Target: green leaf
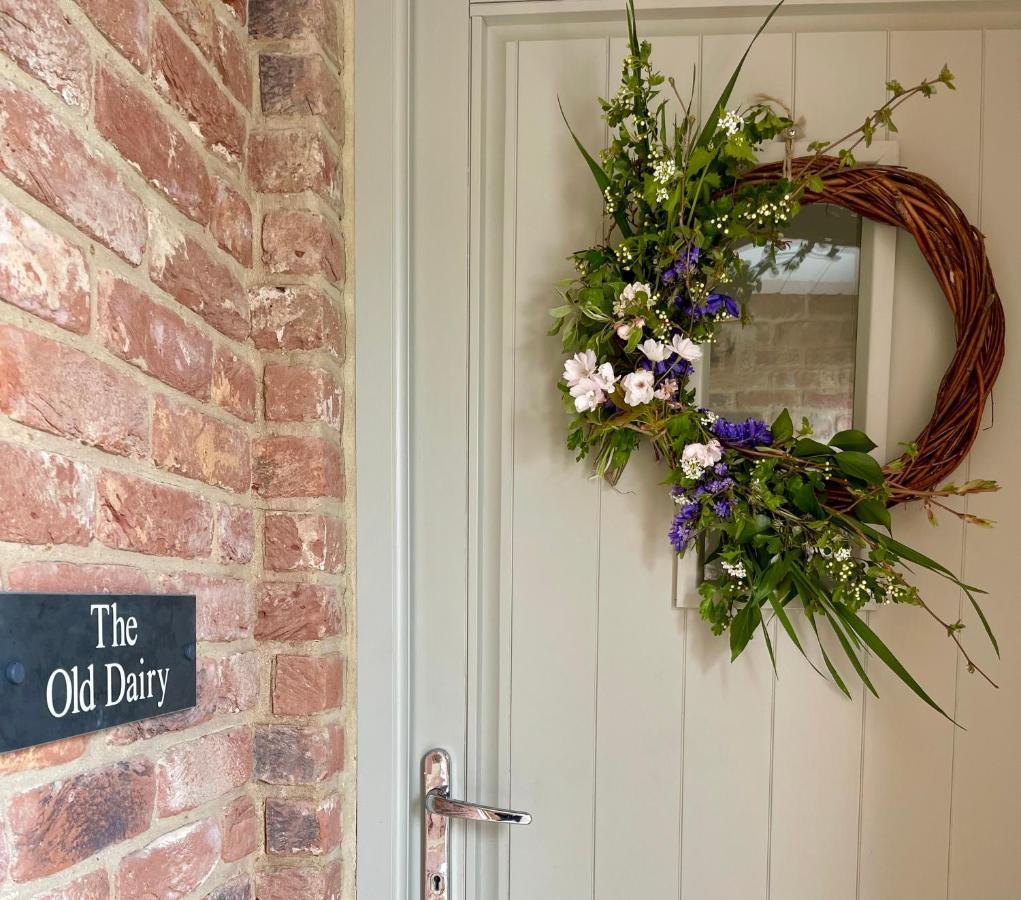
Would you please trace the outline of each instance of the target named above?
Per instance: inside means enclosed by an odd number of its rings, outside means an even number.
[[[820,651],[823,657],[824,662],[834,682],[847,698],[851,700],[851,694],[839,672],[833,664],[825,650],[813,616],[809,614],[808,619],[815,634]]]
[[[853,667],[861,680],[873,695],[878,698],[879,694],[869,677],[861,661],[844,632],[842,627],[825,603],[822,608],[824,614],[830,622],[831,627]]]
[[[882,485],[885,479],[881,468],[878,462],[866,453],[849,450],[838,453],[835,458],[836,464],[845,475],[874,485]]]
[[[753,636],[761,618],[759,605],[754,602],[748,602],[734,617],[730,625],[730,645],[733,662],[745,648]]]
[[[817,456],[833,456],[836,452],[834,449],[811,438],[800,438],[794,445],[791,452],[794,456],[803,458]]]
[[[792,500],[797,508],[803,512],[810,514],[818,518],[822,518],[823,512],[814,489],[809,482],[804,482],[791,490],[790,495]]]
[[[880,501],[866,499],[858,502],[853,509],[855,516],[862,522],[879,524],[890,530],[892,526],[891,516],[886,504]]]
[[[834,611],[850,629],[856,632],[869,649],[914,693],[928,705],[954,724],[959,726],[929,695],[910,674],[886,645],[862,619],[840,605],[835,605]]]
[[[707,119],[696,141],[695,147],[705,147],[715,134],[719,120],[725,111],[745,61],[756,41],[773,17],[783,4],[784,0],[779,0],[759,27],[742,56],[711,113]]]
[[[778,678],[778,673],[775,655],[772,643],[766,622],[762,619],[760,614],[760,625],[774,672],[774,676]]]
[[[770,429],[773,436],[774,444],[783,444],[790,440],[793,436],[794,431],[793,424],[789,411],[785,408],[777,417],[772,424]]]
[[[839,432],[833,436],[829,442],[830,446],[843,450],[854,451],[858,451],[867,453],[878,446],[863,431],[852,429]]]

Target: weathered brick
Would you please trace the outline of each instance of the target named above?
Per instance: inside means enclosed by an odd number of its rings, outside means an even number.
[[[211,150],[231,163],[240,164],[244,155],[245,123],[239,110],[220,88],[199,58],[177,34],[166,19],[158,19],[153,30],[150,70],[152,79],[158,91],[178,108]]]
[[[88,269],[83,251],[0,197],[0,299],[70,331],[82,334],[88,330],[90,318]]]
[[[244,341],[250,333],[250,317],[248,297],[240,281],[224,261],[216,258],[194,239],[177,228],[164,215],[154,212],[150,216],[150,278],[180,303],[200,315],[219,331],[239,341]]]
[[[271,421],[319,421],[334,427],[339,427],[342,420],[341,391],[333,374],[322,368],[269,363],[264,372],[266,418]]]
[[[343,732],[339,726],[321,727],[302,727],[279,725],[257,727],[254,742],[254,778],[261,782],[279,785],[310,785],[323,783],[338,774],[343,766]]]
[[[247,783],[252,776],[252,731],[246,727],[233,730],[217,732],[174,747],[164,755],[158,765],[157,807],[158,815],[163,818],[187,811],[216,798]]]
[[[255,537],[254,514],[250,509],[222,504],[217,508],[216,531],[217,559],[224,564],[249,564],[254,556]]]
[[[35,198],[55,210],[88,234],[135,265],[140,262],[146,239],[144,208],[141,200],[125,187],[120,177],[98,152],[87,146],[80,136],[63,123],[33,96],[9,82],[0,82],[0,170]]]
[[[246,267],[250,267],[253,259],[253,236],[252,213],[249,205],[240,194],[219,178],[213,200],[209,230],[219,245]]]
[[[217,19],[214,29],[214,40],[212,50],[212,61],[227,87],[246,109],[250,109],[252,98],[252,78],[246,44],[240,36],[227,24]],[[244,0],[234,0],[243,7]]]
[[[320,656],[281,655],[276,656],[275,673],[272,690],[272,705],[274,713],[281,715],[312,715],[338,708],[342,702],[343,662],[339,654],[331,654]]]
[[[255,418],[257,386],[254,368],[246,361],[224,348],[220,348],[216,354],[213,370],[211,396],[212,401],[234,415],[249,422],[253,422]]]
[[[318,194],[335,205],[339,205],[342,191],[340,166],[328,142],[314,130],[300,128],[251,133],[249,144],[249,173],[253,188],[264,193],[296,193],[308,190]]]
[[[211,720],[214,715],[231,715],[253,709],[258,696],[258,662],[256,653],[248,652],[217,659],[200,659],[197,665],[197,704],[193,708],[120,726],[107,732],[107,741],[112,745],[122,746],[168,733],[179,732]]]
[[[140,834],[148,828],[152,818],[155,783],[153,764],[144,758],[136,758],[40,787],[12,798],[9,807],[9,825],[14,838],[13,880],[24,882],[57,872],[88,858],[105,848]]]
[[[95,524],[95,480],[91,471],[84,465],[55,454],[28,449],[10,444],[0,443],[0,520],[0,540],[39,545],[56,544],[86,545],[91,541]]]
[[[252,589],[247,582],[231,578],[201,575],[183,574],[179,575],[161,575],[158,582],[160,591],[169,593],[192,594],[196,595],[196,637],[201,641],[219,642],[243,639],[251,636],[255,619],[255,603]]]
[[[254,890],[251,876],[246,873],[235,877],[206,895],[205,900],[254,900]]]
[[[0,50],[12,58],[23,69],[40,80],[70,105],[88,108],[91,92],[91,56],[88,45],[79,31],[62,12],[55,0],[0,0]]]
[[[315,585],[283,583],[263,584],[260,593],[255,635],[258,640],[297,641],[314,641],[339,633],[341,621],[336,592],[333,588]]]
[[[301,210],[276,210],[267,213],[264,219],[262,233],[263,261],[270,272],[305,275],[322,274],[334,283],[342,283],[346,277],[343,240],[339,233],[323,215]]]
[[[272,436],[257,440],[253,445],[253,487],[260,496],[277,498],[290,497],[326,497],[343,498],[345,487],[343,460],[338,447],[321,438],[288,436]]]
[[[247,491],[251,483],[251,472],[249,439],[242,429],[226,424],[195,409],[169,400],[161,395],[156,395],[153,416],[153,460],[158,466],[174,473],[239,492]]]
[[[156,303],[143,292],[108,272],[100,271],[98,280],[99,326],[103,342],[112,352],[167,384],[200,399],[206,399],[209,395],[212,376],[213,348],[211,340],[170,310]]]
[[[264,529],[265,543],[265,564],[267,569],[274,571],[323,571],[332,573],[341,570],[345,560],[345,534],[343,522],[331,516],[294,513],[273,513],[266,516]]]
[[[303,350],[324,349],[330,351],[340,360],[344,357],[342,325],[339,311],[327,294],[314,288],[299,286],[262,286],[251,294],[252,338],[257,348],[269,350]]]
[[[247,20],[247,0],[221,0],[224,4],[237,18],[242,25],[246,24]]]
[[[157,189],[163,193],[189,217],[203,224],[209,222],[212,197],[212,184],[200,155],[185,138],[150,101],[141,91],[130,85],[106,67],[102,65],[97,72],[95,121],[97,129]]]
[[[291,867],[260,871],[257,875],[257,886],[256,895],[259,900],[295,900],[300,897],[304,900],[336,900],[340,895],[340,867],[338,861],[327,867]]]
[[[76,0],[97,27],[139,70],[145,71],[148,63],[149,7],[147,0]]]
[[[153,555],[192,558],[210,556],[212,540],[212,512],[209,502],[186,491],[105,470],[98,479],[99,512],[96,535],[105,546]]]
[[[208,0],[166,0],[163,4],[172,14],[185,32],[206,56],[211,56],[213,44],[214,24],[216,18],[212,3]]]
[[[259,74],[263,113],[270,115],[303,116],[320,116],[328,129],[339,141],[343,138],[344,103],[342,90],[335,68],[320,54],[297,55],[291,54],[261,54],[259,60]]]
[[[275,39],[309,37],[315,38],[327,51],[335,55],[339,54],[338,5],[330,0],[250,0],[249,32],[254,37]]]
[[[145,455],[148,449],[149,409],[145,391],[131,379],[80,351],[14,326],[0,324],[0,411],[22,424],[98,447],[111,453],[137,457]]]
[[[328,853],[339,845],[341,828],[339,797],[334,795],[320,802],[306,800],[270,798],[265,801],[266,850],[268,854],[280,856],[320,856]]]
[[[223,817],[221,829],[222,833],[221,859],[225,862],[234,862],[256,851],[259,845],[258,819],[253,801],[249,796],[243,796],[238,798],[228,805]]]
[[[47,893],[37,900],[109,900],[111,895],[109,877],[105,871],[96,871],[82,877],[64,886]]]
[[[218,862],[221,841],[218,823],[213,819],[205,819],[178,829],[158,838],[143,848],[127,856],[120,862],[117,875],[117,895],[120,900],[176,900],[199,888],[211,875]]]
[[[10,590],[26,592],[61,592],[130,594],[147,593],[150,587],[146,574],[139,568],[125,565],[87,564],[36,561],[22,563],[11,568],[8,574],[8,586]]]
[[[88,743],[88,736],[76,736],[0,755],[0,775],[6,775],[11,773],[45,768],[73,761],[83,754]]]

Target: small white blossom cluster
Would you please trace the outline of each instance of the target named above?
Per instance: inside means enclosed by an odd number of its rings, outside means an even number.
[[[712,427],[718,419],[719,417],[713,410],[703,409],[701,411],[700,420],[701,424],[708,427]]]
[[[693,479],[699,479],[705,470],[719,462],[722,458],[722,446],[717,440],[711,440],[708,444],[695,443],[687,444],[682,452],[681,469],[686,478]]]
[[[565,362],[563,377],[574,400],[575,408],[579,413],[594,409],[604,402],[617,380],[610,363],[598,364],[597,358],[593,350],[587,350],[583,353],[578,353]]]
[[[721,566],[726,573],[737,580],[742,580],[747,577],[747,573],[744,564],[740,562],[733,564],[722,560]]]
[[[740,114],[735,111],[728,111],[719,119],[719,127],[728,137],[732,137],[744,129],[744,121]]]
[[[791,216],[791,194],[787,194],[776,202],[765,202],[755,209],[750,209],[743,212],[742,216],[750,225],[761,226],[767,224],[780,226],[788,222]]]

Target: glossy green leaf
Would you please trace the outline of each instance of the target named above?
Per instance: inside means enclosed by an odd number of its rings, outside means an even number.
[[[863,432],[859,430],[852,429],[838,432],[829,442],[830,445],[842,450],[850,450],[867,453],[878,446]]]
[[[863,452],[849,450],[838,453],[835,458],[836,463],[843,473],[849,477],[874,485],[881,485],[885,482],[881,466],[874,458]]]

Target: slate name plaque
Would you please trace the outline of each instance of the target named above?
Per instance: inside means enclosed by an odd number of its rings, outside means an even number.
[[[190,708],[196,703],[195,627],[196,615],[195,596],[42,594],[0,593],[0,753]]]

